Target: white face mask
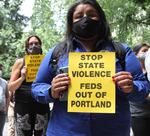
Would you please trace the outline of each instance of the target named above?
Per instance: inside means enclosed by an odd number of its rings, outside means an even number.
[[[144,52],[140,54],[138,58],[140,61],[144,61],[146,56],[147,52]]]
[[[2,77],[2,70],[0,70],[0,77]]]
[[[41,46],[37,44],[38,45],[34,44],[31,44],[33,45],[29,47],[28,50],[28,54],[33,54],[31,55],[38,54],[42,54],[42,50]]]

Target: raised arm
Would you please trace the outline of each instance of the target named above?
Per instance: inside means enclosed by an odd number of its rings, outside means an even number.
[[[27,67],[23,66],[23,58],[21,59],[17,59],[12,68],[12,70],[10,80],[8,84],[8,90],[11,92],[13,92],[19,88],[24,80],[25,80],[26,72],[26,68]]]

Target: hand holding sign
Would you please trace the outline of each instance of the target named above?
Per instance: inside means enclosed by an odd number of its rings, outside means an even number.
[[[127,93],[131,93],[129,92],[133,91],[133,78],[131,74],[131,73],[123,71],[124,72],[119,72],[114,75],[113,77],[113,81],[115,81],[115,82],[118,86],[119,87],[121,88],[123,92]]]
[[[55,77],[53,79],[51,83],[51,87],[52,85],[51,90],[51,94],[54,99],[56,99],[62,97],[63,93],[68,90],[68,86],[70,83],[70,78],[69,78],[67,73],[62,73],[64,74],[59,74]]]
[[[26,66],[24,66],[21,70],[21,76],[23,80],[26,78],[27,70]]]

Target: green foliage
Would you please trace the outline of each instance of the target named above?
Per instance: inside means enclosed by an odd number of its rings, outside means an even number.
[[[33,14],[31,18],[33,31],[32,32],[32,33],[36,33],[40,37],[43,42],[43,47],[45,54],[49,48],[54,46],[57,42],[62,40],[64,38],[64,34],[66,27],[66,15],[69,5],[72,4],[73,0],[62,0],[64,1],[58,0],[35,0],[34,9],[34,10]]]
[[[4,77],[9,77],[10,73],[10,68],[12,65],[17,56],[22,52],[21,48],[17,48],[18,41],[22,38],[23,30],[23,26],[25,26],[27,21],[28,21],[28,18],[19,14],[19,12],[18,14],[19,8],[20,4],[21,6],[22,0],[2,0],[4,1],[0,1],[0,9],[1,7],[0,16],[0,63],[3,64],[4,73]],[[18,50],[19,49],[21,50]]]
[[[50,5],[52,5],[52,1],[48,0],[40,1],[41,0],[36,0],[34,6],[34,11],[32,16],[31,19],[33,31],[30,33],[34,33],[40,37],[43,42],[43,48],[45,53],[50,47],[52,47],[57,40],[60,39],[60,31],[59,31],[55,28],[57,27],[54,21],[53,16],[54,14],[52,10],[51,11],[52,6]]]
[[[136,0],[113,0],[98,0],[101,5],[103,8],[106,14],[108,22],[109,22],[114,39],[118,40],[119,41],[128,43],[132,46],[134,46],[137,42],[141,42],[145,40],[147,40],[144,42],[148,42],[147,38],[144,38],[145,35],[149,35],[145,33],[147,33],[149,32],[150,20],[149,22],[150,17],[148,17],[150,13],[150,6],[147,5],[145,8],[143,8],[144,6],[148,1],[145,0],[145,2],[140,3],[140,1]]]

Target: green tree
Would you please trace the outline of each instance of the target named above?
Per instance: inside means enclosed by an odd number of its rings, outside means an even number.
[[[62,40],[63,39],[65,35],[64,34],[66,27],[66,15],[68,8],[73,2],[75,0],[39,0],[35,0],[35,2],[33,10],[33,14],[31,18],[32,28],[33,29],[31,32],[31,33],[35,33],[40,36],[43,42],[43,47],[45,53],[50,47],[54,46],[57,42]]]
[[[147,36],[149,33],[149,29],[150,23],[149,19],[150,19],[149,15],[150,13],[150,5],[148,5],[148,0],[145,0],[141,2],[140,0],[98,0],[98,1],[102,6],[106,14],[108,20],[110,24],[111,30],[115,39],[120,41],[122,42],[126,42],[132,45],[136,44],[138,42],[148,42],[150,41]]]
[[[33,33],[34,33],[40,37],[43,42],[43,48],[45,53],[50,47],[51,47],[55,44],[54,43],[60,39],[60,31],[59,31],[55,28],[57,27],[54,21],[53,14],[54,16],[52,9],[52,1],[50,0],[35,0],[35,2],[33,10],[33,14],[31,18],[32,29],[34,29],[30,32]]]
[[[22,52],[21,48],[18,48],[19,39],[23,38],[22,37],[23,32],[23,28],[28,20],[28,18],[24,16],[19,14],[19,8],[22,3],[22,0],[2,0],[4,1],[0,1],[0,9],[1,7],[0,16],[0,62],[3,66],[4,68],[4,77],[9,77],[10,73],[10,68],[14,62],[15,58],[22,54]]]
[[[104,10],[106,14],[108,22],[109,22],[113,38],[121,42],[126,42],[133,46],[135,44],[138,42],[148,42],[150,41],[147,35],[149,35],[149,30],[150,20],[149,22],[150,7],[147,0],[145,0],[142,2],[139,0],[98,0],[98,1]],[[34,28],[35,32],[40,34],[46,43],[44,46],[46,46],[46,50],[50,47],[56,42],[60,40],[64,36],[66,20],[66,14],[68,10],[68,7],[76,0],[45,0],[47,1],[41,0],[36,0],[35,12],[34,13],[33,17],[37,19],[31,23],[35,26],[40,28],[35,29]],[[49,39],[49,41],[46,40]]]

